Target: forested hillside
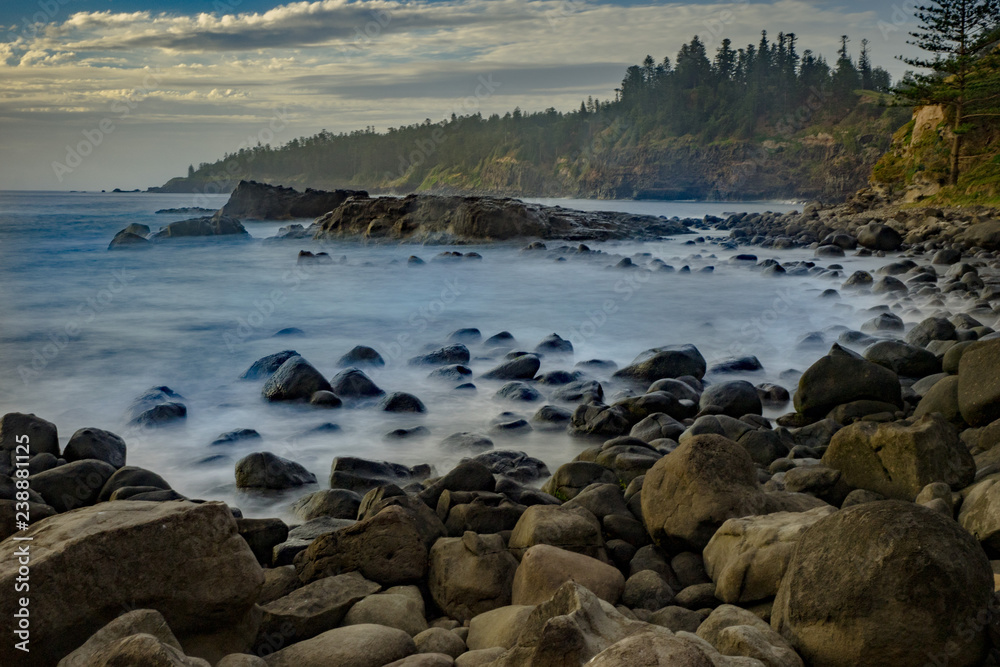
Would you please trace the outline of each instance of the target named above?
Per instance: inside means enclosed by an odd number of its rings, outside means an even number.
[[[564,113],[553,108],[531,113],[516,109],[505,114],[456,116],[377,132],[372,128],[341,134],[326,132],[293,140],[281,147],[257,146],[190,169],[187,177],[172,179],[158,191],[225,192],[242,178],[301,187],[367,189],[374,192],[434,191],[553,196],[744,199],[774,197],[837,199],[865,185],[872,167],[888,147],[892,132],[906,121],[909,110],[885,106],[890,85],[888,73],[871,63],[866,41],[853,58],[846,35],[833,64],[806,47],[802,50],[796,35],[781,33],[773,40],[764,31],[759,42],[735,49],[728,39],[712,54],[696,36],[675,55],[658,61],[648,55],[643,63],[628,68],[614,99],[581,101],[579,108]]]

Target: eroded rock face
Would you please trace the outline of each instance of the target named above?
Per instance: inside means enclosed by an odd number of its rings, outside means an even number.
[[[957,490],[972,483],[977,465],[954,427],[936,412],[917,419],[879,424],[864,421],[858,422],[837,431],[822,458],[824,465],[841,471],[843,480],[848,486],[877,492],[887,497],[912,501],[925,486],[933,482],[944,482]]]
[[[888,500],[853,506],[821,519],[803,533],[795,549],[772,609],[771,626],[790,641],[808,664],[836,666],[873,665],[918,666],[940,662],[958,666],[979,665],[987,645],[986,624],[977,624],[976,617],[993,609],[993,574],[988,560],[976,540],[951,519],[935,511],[906,501]]]
[[[238,626],[243,623],[263,584],[263,573],[247,543],[237,533],[237,524],[226,504],[219,503],[116,501],[59,515],[32,526],[26,534],[34,538],[31,544],[31,654],[15,651],[8,631],[0,648],[0,664],[52,665],[127,608],[157,609],[184,646],[188,638]],[[18,569],[16,552],[21,543],[8,540],[0,544],[0,581],[6,590],[13,591]],[[0,595],[0,610],[7,619],[15,612],[16,595]]]
[[[715,595],[724,602],[736,604],[766,599],[776,594],[780,583],[799,538],[804,531],[820,519],[836,511],[831,505],[800,513],[782,512],[765,515],[729,519],[722,525],[709,542],[704,551],[705,568],[716,585]]]
[[[337,190],[331,192],[308,189],[301,193],[291,188],[243,180],[238,184],[220,213],[227,216],[255,219],[274,219],[315,218],[332,210],[351,197],[367,198],[367,193],[363,191]]]

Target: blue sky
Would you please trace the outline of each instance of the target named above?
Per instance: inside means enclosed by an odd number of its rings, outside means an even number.
[[[575,108],[586,96],[611,97],[626,68],[648,55],[671,57],[696,33],[713,49],[726,37],[739,46],[759,40],[759,30],[796,32],[800,46],[833,57],[840,33],[850,35],[854,54],[867,37],[874,61],[899,77],[906,67],[892,57],[909,51],[905,34],[916,27],[911,0],[896,3],[820,0],[655,2],[579,0],[319,0],[286,3],[258,0],[184,0],[164,4],[131,0],[40,0],[2,3],[0,12],[0,135],[5,159],[0,162],[0,189],[58,189],[145,188],[184,172],[188,164],[211,160],[260,139],[276,144],[321,130],[346,131],[371,125],[379,129],[464,112],[502,112],[513,109]],[[483,80],[491,81],[488,94],[473,97]]]

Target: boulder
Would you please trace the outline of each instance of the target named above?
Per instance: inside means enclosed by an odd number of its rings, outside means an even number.
[[[900,376],[916,378],[920,378],[937,373],[941,371],[941,362],[934,354],[923,348],[900,341],[880,341],[865,349],[863,357],[867,360],[889,369]]]
[[[357,368],[352,367],[342,371],[332,378],[330,384],[330,390],[343,399],[351,399],[356,400],[381,397],[385,394],[364,372]]]
[[[0,645],[0,661],[4,664],[53,665],[127,608],[157,609],[184,646],[198,638],[242,625],[262,588],[263,574],[247,543],[237,534],[237,524],[226,504],[218,503],[195,504],[183,501],[156,503],[124,501],[64,513],[32,526],[24,535],[31,537],[31,654],[16,651],[11,640]],[[6,590],[13,590],[19,567],[15,552],[23,544],[9,540],[0,544],[0,581]],[[15,613],[16,596],[0,595],[0,609],[7,619]]]
[[[437,349],[425,354],[411,358],[408,362],[411,365],[433,365],[437,366],[458,365],[467,365],[471,357],[469,350],[464,344],[458,343],[454,343]]]
[[[961,504],[957,519],[960,525],[985,546],[995,551],[1000,550],[1000,485],[996,474],[991,476],[977,483],[964,493],[965,497]]]
[[[757,480],[756,468],[748,453],[735,442],[719,435],[706,434],[692,437],[684,441],[671,454],[660,459],[646,473],[641,492],[642,513],[647,530],[654,541],[668,551],[702,550],[717,530],[727,519],[761,513],[765,508],[766,500]]]
[[[625,582],[622,597],[623,604],[632,610],[641,609],[654,612],[667,606],[675,599],[675,591],[663,575],[653,570],[641,570],[628,578]]]
[[[917,666],[939,663],[958,666],[980,665],[988,643],[986,624],[975,620],[991,608],[994,584],[990,564],[976,540],[949,518],[927,508],[905,501],[889,500],[854,506],[834,513],[816,522],[800,536],[772,609],[771,626],[789,640],[807,664],[836,666],[871,665]]]
[[[825,466],[841,471],[842,479],[848,486],[877,492],[886,497],[912,501],[925,486],[933,482],[944,482],[957,490],[972,483],[976,469],[975,462],[953,426],[937,413],[914,419],[879,424],[865,421],[857,422],[838,431],[834,436],[822,459]]]
[[[301,465],[293,461],[280,457],[269,452],[257,452],[245,456],[236,463],[235,476],[237,488],[274,489],[278,490],[316,483],[316,476]]]
[[[568,582],[562,585],[551,599],[537,606],[528,616],[516,644],[493,663],[493,667],[516,667],[524,665],[551,666],[581,666],[597,654],[624,638],[646,632],[672,637],[668,630],[627,618],[610,605],[576,582]],[[618,662],[613,665],[631,664]]]
[[[647,631],[638,633],[617,642],[600,653],[587,663],[587,667],[661,666],[686,667],[759,667],[762,663],[744,658],[723,656],[709,644],[698,640],[697,636],[688,634],[686,636]]]
[[[362,366],[381,367],[385,365],[383,357],[374,349],[368,346],[358,345],[339,358],[335,365],[338,367],[358,367]]]
[[[138,248],[149,246],[149,241],[146,237],[124,229],[115,234],[107,249],[112,250],[131,247]]]
[[[280,633],[287,644],[308,639],[338,626],[350,608],[357,602],[379,591],[382,587],[355,572],[320,579],[295,590],[285,596],[263,605],[260,635],[266,639],[273,633]]]
[[[372,624],[399,629],[413,637],[428,629],[425,613],[424,601],[419,589],[414,586],[399,586],[376,594],[370,595],[354,604],[348,611],[344,618],[344,625]]]
[[[513,401],[522,401],[529,402],[541,400],[542,396],[538,391],[531,386],[523,382],[515,381],[511,381],[506,383],[498,389],[495,395],[498,399]]]
[[[723,382],[711,385],[701,395],[699,405],[700,409],[714,408],[719,410],[721,414],[727,415],[738,419],[747,414],[762,415],[762,404],[756,388],[750,382],[739,380]]]
[[[63,512],[82,507],[92,505],[99,500],[102,488],[115,472],[115,468],[106,462],[93,459],[86,459],[63,465],[32,475],[28,479],[30,489],[40,495],[46,503],[58,512]]]
[[[707,572],[716,585],[715,596],[728,604],[742,604],[766,599],[775,595],[801,534],[818,520],[836,511],[831,505],[800,513],[780,512],[766,515],[727,519],[713,536],[704,550],[704,561]]]
[[[60,454],[57,429],[54,424],[38,417],[33,414],[15,413],[6,413],[0,420],[0,452],[14,452],[19,444],[30,444],[30,454],[48,453],[56,456]]]
[[[585,488],[596,483],[616,483],[617,479],[614,472],[599,464],[587,461],[572,461],[560,466],[549,480],[542,487],[542,491],[565,500],[571,500]]]
[[[919,323],[906,334],[906,341],[914,345],[921,347],[926,347],[931,341],[940,340],[955,340],[957,335],[955,326],[950,321],[943,317],[929,317]]]
[[[384,396],[379,403],[379,408],[384,411],[388,412],[407,413],[422,413],[426,412],[426,408],[419,398],[411,394],[403,392],[393,392]]]
[[[516,642],[528,617],[536,607],[532,605],[512,605],[500,607],[481,613],[472,618],[469,624],[467,643],[469,650],[478,650],[497,647],[505,649],[511,648]]]
[[[418,656],[412,656],[404,660],[403,664],[394,663],[402,667],[437,667],[441,665],[448,667],[453,664],[453,658],[457,657],[467,651],[466,643],[455,632],[438,627],[432,627],[414,636],[414,640],[418,653],[429,659],[433,656],[442,656],[449,659],[444,661],[417,663]]]
[[[572,354],[573,350],[573,346],[570,341],[562,338],[557,333],[552,333],[541,341],[535,348],[535,353],[548,354]]]
[[[109,464],[116,469],[122,468],[125,464],[126,458],[126,445],[123,439],[114,433],[94,428],[84,428],[78,430],[72,435],[63,452],[62,456],[67,462],[71,462],[89,459],[99,460]]]
[[[809,416],[822,416],[838,405],[859,400],[878,400],[902,407],[901,389],[897,375],[892,371],[869,361],[835,343],[828,354],[817,361],[804,372],[799,381],[798,390],[794,397],[794,405],[796,410]]]
[[[95,659],[105,648],[133,635],[146,635],[181,652],[182,648],[164,618],[158,611],[150,609],[139,609],[124,613],[108,623],[94,634],[81,646],[58,662],[58,667],[76,667],[95,663]]]
[[[284,362],[274,373],[269,376],[264,385],[262,391],[265,398],[270,401],[282,401],[309,400],[316,391],[332,391],[330,383],[326,381],[322,374],[301,356],[293,356]]]
[[[514,556],[521,557],[530,548],[539,544],[545,544],[596,558],[608,562],[600,523],[589,511],[580,507],[570,508],[554,505],[535,505],[527,508],[515,526],[508,542],[509,547]]]
[[[87,664],[94,665],[155,665],[167,667],[211,667],[211,663],[205,660],[186,656],[183,651],[148,634],[138,633],[111,642],[93,654]]]
[[[217,215],[189,219],[170,223],[149,237],[151,241],[159,241],[184,237],[229,236],[243,238],[249,238],[249,234],[238,219],[225,215]]]
[[[901,246],[903,242],[902,236],[897,231],[886,225],[873,222],[858,228],[856,233],[856,237],[859,244],[871,250],[892,251],[898,250]]]
[[[803,662],[784,638],[777,633],[763,620],[752,612],[733,605],[726,604],[715,608],[697,629],[697,635],[709,643],[726,656],[743,656],[759,660],[767,667],[802,667]]]
[[[367,198],[367,193],[363,191],[345,190],[324,191],[308,188],[302,193],[293,188],[241,180],[230,195],[229,199],[220,211],[223,215],[253,219],[278,220],[305,218],[315,218],[335,209],[351,197]]]
[[[471,452],[477,452],[493,449],[494,444],[491,439],[483,435],[467,432],[458,432],[447,437],[440,443],[443,448],[454,450],[467,450]]]
[[[268,655],[264,659],[268,667],[330,667],[334,665],[348,667],[379,667],[416,653],[416,646],[411,636],[402,630],[373,624],[361,624],[342,627],[327,631],[311,639],[296,643]]]
[[[418,519],[408,510],[398,506],[389,506],[376,514],[348,527],[319,536],[302,552],[295,557],[296,570],[303,583],[347,572],[359,572],[366,578],[385,586],[389,586],[420,581],[428,570],[428,548],[420,531]]]
[[[994,251],[1000,249],[1000,220],[987,220],[987,221],[974,224],[967,228],[958,238],[971,247],[979,247],[988,250]]]
[[[501,364],[481,376],[485,379],[510,381],[511,380],[530,380],[536,375],[540,366],[540,360],[538,356],[531,354],[523,354]]]
[[[706,373],[706,363],[704,358],[695,346],[689,344],[649,349],[638,356],[630,365],[623,368],[614,373],[614,377],[639,382],[647,385],[663,378],[676,378],[688,375],[701,379]]]
[[[958,378],[958,403],[963,418],[970,426],[984,426],[1000,417],[1000,340],[990,340],[976,343],[966,349],[960,360]]]
[[[917,405],[913,416],[919,418],[932,413],[938,413],[948,421],[959,427],[964,427],[966,424],[960,410],[958,397],[959,377],[954,375],[943,377],[932,385],[924,394]]]
[[[305,521],[309,521],[318,517],[331,517],[341,519],[355,519],[358,515],[358,510],[361,504],[362,496],[358,493],[345,489],[329,489],[315,492],[299,499],[292,505],[292,509],[296,516]]]
[[[538,544],[526,550],[514,575],[511,602],[515,605],[535,605],[549,600],[566,581],[573,581],[586,588],[603,600],[615,605],[620,599],[625,586],[625,579],[618,569],[595,558],[545,544]]]
[[[451,618],[464,622],[497,608],[510,605],[512,584],[518,565],[516,559],[508,552],[503,540],[498,534],[482,535],[466,531],[462,537],[442,538],[436,541],[431,549],[427,585],[436,604]]]
[[[663,438],[675,440],[685,431],[684,425],[665,413],[653,413],[642,420],[632,427],[629,435],[647,442]]]
[[[281,367],[285,362],[294,357],[299,356],[297,352],[293,350],[286,350],[280,352],[265,356],[254,362],[240,377],[240,379],[258,379],[267,378]]]

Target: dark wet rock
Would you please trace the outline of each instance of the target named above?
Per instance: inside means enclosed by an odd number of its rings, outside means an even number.
[[[1000,341],[994,339],[975,343],[963,352],[959,365],[957,398],[962,417],[972,426],[984,426],[1000,418]]]
[[[297,352],[293,350],[286,350],[274,354],[263,357],[252,364],[240,377],[242,379],[260,379],[268,377],[276,371],[287,361],[293,357],[299,356]]]
[[[412,365],[465,365],[469,363],[471,356],[467,347],[464,344],[456,343],[439,348],[426,354],[417,356],[409,359],[408,363]]]
[[[496,397],[504,400],[533,402],[542,399],[542,395],[535,389],[529,385],[522,382],[513,381],[505,383],[496,393]]]
[[[393,392],[383,397],[379,404],[380,409],[387,412],[398,412],[421,413],[426,412],[426,408],[422,402],[414,395],[403,392]]]
[[[468,344],[478,342],[482,340],[482,335],[479,329],[475,328],[461,328],[448,335],[448,341],[456,343]]]
[[[179,404],[183,397],[165,385],[151,388],[132,401],[127,411],[128,420],[132,423],[138,423],[139,418],[145,413],[158,406],[175,402]]]
[[[529,483],[549,476],[549,471],[545,463],[538,459],[530,456],[523,452],[507,450],[493,450],[476,455],[473,459],[487,467],[493,474],[508,477],[522,483]]]
[[[310,521],[318,517],[330,517],[338,519],[356,519],[363,496],[355,492],[344,489],[327,489],[309,494],[297,500],[292,506],[292,511],[300,518],[305,521]]]
[[[226,446],[248,442],[258,442],[262,440],[261,436],[256,430],[243,428],[230,431],[221,434],[214,440],[210,444],[210,446]]]
[[[573,435],[588,435],[603,436],[608,438],[626,435],[637,421],[627,408],[619,405],[609,406],[598,403],[580,404],[572,414],[569,431]]]
[[[900,341],[881,341],[865,349],[863,356],[867,360],[885,367],[904,377],[920,378],[937,373],[941,371],[941,361],[932,353],[923,348]]]
[[[427,263],[421,258],[414,255],[410,255],[407,260],[407,264],[410,266],[419,266]]]
[[[536,412],[532,417],[532,421],[547,426],[555,428],[564,428],[570,421],[572,417],[572,412],[563,408],[551,405],[545,405]]]
[[[704,376],[706,369],[706,363],[699,351],[692,345],[681,345],[650,349],[641,354],[628,366],[614,373],[614,377],[626,380],[631,380],[648,384],[663,378],[674,378],[686,375],[690,375],[699,379]]]
[[[415,426],[417,427],[395,429],[386,433],[383,437],[386,440],[401,440],[422,438],[430,435],[430,430],[424,426]]]
[[[28,477],[30,489],[37,493],[44,499],[45,503],[61,513],[77,508],[91,505],[98,501],[102,489],[108,480],[112,477],[116,470],[113,466],[103,461],[92,459],[82,459]]]
[[[337,367],[359,367],[363,366],[380,367],[384,366],[385,362],[381,355],[375,350],[369,346],[358,345],[338,359],[336,363]]]
[[[787,389],[779,385],[771,383],[761,383],[756,386],[759,398],[764,406],[771,407],[780,407],[786,405],[790,399],[790,394]]]
[[[483,346],[488,349],[493,348],[511,348],[516,344],[516,340],[512,334],[506,331],[503,331],[490,337],[483,342]]]
[[[537,373],[540,366],[540,360],[536,355],[530,354],[524,354],[503,363],[481,376],[485,379],[500,380],[516,380],[533,379]]]
[[[184,237],[228,236],[238,238],[249,238],[249,234],[238,219],[225,215],[218,215],[195,218],[171,223],[149,237],[151,241],[160,241]]]
[[[108,250],[122,249],[127,248],[144,248],[149,246],[150,242],[144,235],[139,235],[124,228],[115,235],[109,244]]]
[[[583,374],[579,372],[571,373],[567,371],[557,370],[539,375],[535,380],[541,384],[558,386],[571,383],[580,379]]]
[[[903,242],[902,236],[896,231],[890,227],[873,222],[863,226],[858,229],[856,234],[858,243],[866,248],[873,250],[890,251],[898,250],[901,246]]]
[[[320,390],[315,392],[310,396],[309,401],[310,405],[325,408],[334,408],[339,407],[343,404],[342,400],[331,391],[325,390]]]
[[[699,405],[701,409],[716,408],[723,414],[736,418],[748,414],[762,415],[762,405],[756,387],[747,381],[739,380],[710,385],[701,395]]]
[[[716,363],[711,366],[707,371],[711,373],[734,373],[760,371],[764,368],[756,356],[745,356],[740,358],[732,357]]]
[[[844,289],[854,288],[852,289],[868,288],[873,284],[874,280],[870,273],[860,270],[852,273],[842,285],[843,290]]]
[[[171,490],[170,485],[160,476],[154,472],[142,468],[131,466],[126,466],[117,470],[102,487],[98,499],[102,502],[111,499],[117,491],[127,487],[143,487],[147,489]]]
[[[268,219],[279,220],[301,218],[316,218],[336,208],[350,197],[359,196],[364,198],[368,195],[362,191],[340,190],[327,192],[307,188],[303,193],[290,188],[243,180],[238,184],[231,194],[229,199],[220,212],[225,215],[253,219]]]
[[[685,431],[684,425],[665,413],[654,413],[641,420],[633,427],[628,435],[649,442],[664,438],[675,440]]]
[[[930,317],[922,321],[907,333],[906,337],[906,341],[914,345],[925,347],[932,341],[937,340],[956,340],[956,328],[950,321],[942,317]]]
[[[592,359],[589,360],[578,362],[575,367],[590,371],[611,372],[617,371],[618,367],[616,363],[610,360]]]
[[[591,380],[580,380],[563,386],[555,390],[552,394],[553,400],[563,401],[571,403],[584,403],[599,402],[604,399],[604,393],[602,385],[599,382]]]
[[[0,420],[0,454],[5,454],[16,450],[18,445],[23,443],[24,436],[28,437],[32,454],[47,453],[58,456],[60,452],[57,428],[55,424],[31,414],[12,412],[4,415]]]
[[[894,372],[864,359],[859,355],[835,344],[827,354],[807,369],[800,379],[794,402],[796,410],[807,415],[824,415],[838,405],[858,400],[879,400],[902,406],[901,390],[898,377]]]
[[[573,350],[573,346],[570,341],[562,338],[554,332],[541,341],[535,348],[535,352],[543,354],[572,354]]]
[[[892,313],[882,313],[863,323],[861,327],[861,331],[870,333],[886,331],[904,331],[904,324],[902,320],[899,316]]]
[[[471,369],[464,365],[456,364],[437,368],[430,372],[429,378],[460,382],[470,377],[472,373]]]
[[[70,438],[62,454],[62,458],[69,462],[79,461],[85,459],[95,459],[109,464],[116,469],[123,467],[126,461],[126,443],[121,437],[111,432],[93,428],[83,428],[75,432]]]
[[[286,327],[275,332],[271,337],[291,337],[304,336],[305,332],[301,329],[296,327]]]
[[[386,394],[361,370],[356,368],[349,368],[342,371],[332,378],[329,389],[343,399],[356,399],[377,398]]]
[[[496,435],[519,435],[529,432],[533,430],[527,420],[518,417],[512,418],[505,418],[501,417],[493,420],[490,427],[489,432]]]
[[[331,386],[319,371],[300,356],[293,356],[286,361],[265,381],[262,391],[265,398],[270,401],[309,400],[316,391],[332,391]]]
[[[467,450],[472,452],[493,449],[493,443],[491,439],[483,435],[469,432],[459,432],[446,437],[441,443],[441,447],[452,450]]]
[[[371,460],[349,456],[339,456],[333,459],[329,481],[330,487],[336,489],[346,489],[361,493],[366,493],[370,490],[389,483],[404,486],[410,483],[424,478],[429,474],[400,464]]]
[[[275,455],[269,452],[256,452],[239,460],[236,465],[236,488],[274,489],[280,490],[308,484],[316,483],[316,477],[302,466],[295,462]]]

